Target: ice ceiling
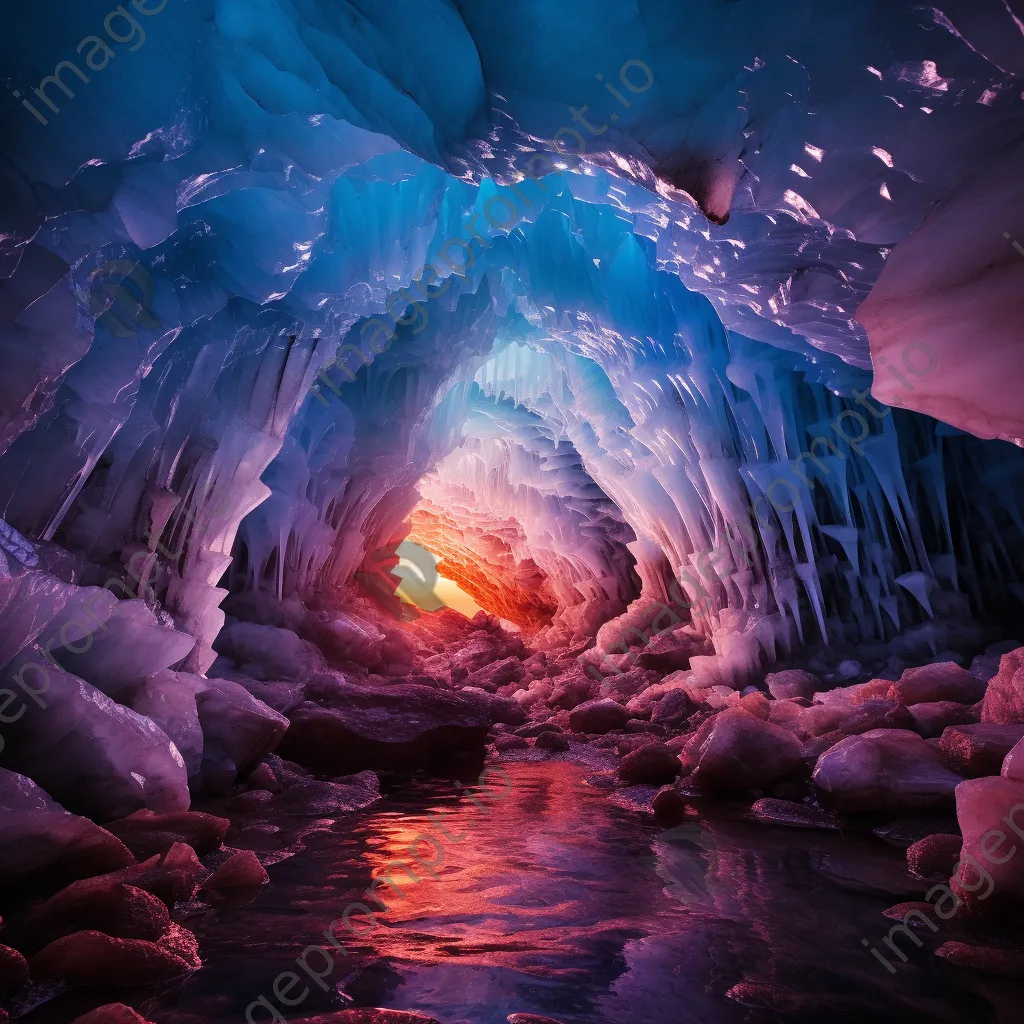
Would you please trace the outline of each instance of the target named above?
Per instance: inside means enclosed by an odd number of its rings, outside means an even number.
[[[0,511],[37,546],[47,572],[82,583],[96,565],[151,571],[156,595],[179,629],[199,639],[186,668],[209,666],[226,588],[261,587],[305,597],[344,592],[370,557],[409,536],[442,558],[440,569],[487,609],[553,643],[580,643],[639,599],[665,598],[674,578],[711,596],[693,615],[726,664],[742,665],[818,638],[883,637],[936,614],[991,613],[1022,594],[1021,452],[1003,440],[1021,438],[1019,297],[1024,280],[1024,166],[1020,0],[859,0],[510,0],[140,0],[111,11],[105,2],[38,0],[31,24],[6,37],[0,244]]]

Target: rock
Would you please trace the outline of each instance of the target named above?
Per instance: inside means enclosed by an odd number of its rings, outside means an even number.
[[[281,794],[273,799],[274,812],[297,815],[324,816],[350,813],[370,806],[380,799],[379,780],[373,771],[364,771],[354,775],[327,781],[305,778],[289,781]]]
[[[529,744],[525,738],[514,735],[509,735],[499,736],[494,745],[497,752],[504,752],[519,749],[529,749]]]
[[[969,724],[962,726],[953,726],[944,730],[940,739],[940,748],[952,769],[965,777],[972,778],[999,774],[1004,760],[1013,748],[1024,736],[1024,725]]]
[[[894,700],[888,699],[871,698],[858,705],[846,707],[839,705],[820,705],[806,709],[800,718],[801,734],[807,738],[838,731],[850,736],[880,729],[910,729],[914,721],[906,707]]]
[[[782,700],[795,697],[811,698],[816,692],[822,689],[822,682],[817,676],[802,670],[792,669],[768,674],[765,678],[765,682],[772,696],[777,700]]]
[[[178,843],[162,857],[154,856],[142,864],[136,864],[102,875],[78,880],[57,894],[65,905],[73,905],[79,900],[90,901],[95,890],[106,890],[112,885],[120,883],[142,889],[155,896],[170,908],[193,897],[202,881],[211,873],[200,863],[191,847]]]
[[[275,749],[289,727],[287,718],[250,694],[241,684],[224,679],[209,679],[207,687],[196,695],[196,704],[204,742],[202,772],[204,789],[213,796],[223,794],[235,781],[236,775],[254,766],[264,757]]]
[[[537,736],[534,745],[535,749],[551,751],[552,752],[562,752],[570,749],[570,741],[565,735],[559,732],[546,732]]]
[[[969,903],[978,904],[996,890],[1001,901],[1024,898],[1024,856],[1019,855],[1024,837],[1024,783],[997,777],[967,780],[956,787],[956,813],[963,837],[962,857],[966,863],[951,882],[951,887]],[[981,864],[990,881],[981,877],[975,865]]]
[[[891,685],[888,697],[907,705],[945,701],[950,701],[970,705],[982,700],[985,695],[987,684],[953,662],[941,662],[907,669],[902,674],[899,681]]]
[[[307,702],[292,713],[291,723],[279,748],[280,754],[305,766],[332,775],[366,769],[407,770],[438,764],[455,756],[483,752],[488,732],[495,720],[491,695],[446,691],[410,684],[396,684],[386,688],[362,687],[349,684],[345,686],[344,707],[323,708]]]
[[[1024,740],[1020,740],[1004,758],[1000,773],[1004,778],[1024,782]]]
[[[269,809],[275,800],[276,794],[267,790],[251,789],[231,799],[227,806],[228,812],[248,812]]]
[[[240,850],[235,852],[204,882],[204,888],[214,889],[257,887],[269,883],[269,875],[253,851]]]
[[[235,662],[241,672],[257,680],[298,679],[309,673],[316,663],[315,648],[300,639],[293,630],[246,622],[237,622],[222,629],[213,644],[213,649]]]
[[[155,723],[173,742],[182,756],[189,779],[199,775],[203,752],[203,736],[196,704],[196,693],[206,687],[208,681],[200,676],[165,669],[146,678],[136,689],[130,703],[131,709]]]
[[[144,807],[159,811],[185,810],[189,805],[187,777],[182,757],[168,737],[153,722],[120,705],[83,680],[22,655],[5,670],[6,685],[16,685],[18,677],[39,691],[39,702],[25,701],[25,711],[14,724],[3,726],[4,745],[0,754],[0,766],[31,778],[66,809],[102,821],[122,817]]]
[[[471,673],[466,680],[467,684],[478,687],[488,692],[493,693],[501,687],[511,683],[519,682],[524,677],[525,673],[523,662],[517,657],[512,656],[485,666]]]
[[[156,854],[164,854],[177,842],[187,843],[200,855],[208,853],[221,845],[230,826],[230,820],[201,812],[187,811],[160,814],[147,810],[142,810],[120,820],[108,823],[107,829],[125,844],[137,859],[144,860]]]
[[[640,651],[637,661],[641,668],[658,671],[659,673],[668,674],[678,670],[688,670],[690,666],[690,658],[695,655],[706,656],[715,653],[709,641],[701,637],[688,634],[680,631],[655,635]]]
[[[837,830],[838,826],[834,814],[808,806],[802,803],[783,799],[771,798],[761,798],[753,803],[747,815],[751,819],[767,824],[812,829]]]
[[[704,723],[710,727],[697,748],[687,747],[688,757],[696,762],[688,783],[699,789],[719,791],[761,789],[790,774],[802,764],[802,745],[793,733],[740,710],[726,710]]]
[[[28,964],[24,956],[17,950],[5,945],[0,945],[0,990],[21,988],[29,982],[29,971]]]
[[[661,743],[647,743],[625,756],[619,764],[617,770],[618,777],[628,785],[652,785],[659,786],[671,783],[680,775],[681,767],[678,757]]]
[[[1002,724],[1024,724],[1024,647],[1006,653],[1001,657],[998,674],[989,681],[982,705],[981,721],[985,723]]]
[[[962,836],[949,834],[933,834],[912,844],[907,850],[907,861],[909,870],[918,877],[932,881],[944,881],[950,878],[960,857],[963,841]]]
[[[103,880],[89,880],[89,885],[75,884],[64,889],[31,910],[22,923],[20,930],[28,944],[35,949],[66,935],[83,930],[94,929],[111,936],[122,938],[157,940],[168,930],[170,919],[166,905],[146,890],[109,878]]]
[[[526,1013],[513,1013],[507,1017],[508,1024],[561,1024],[563,1023],[552,1018]]]
[[[850,812],[908,809],[948,804],[962,778],[945,767],[941,753],[916,733],[897,729],[878,729],[844,739],[823,753],[819,758],[813,773],[814,784],[839,811]]]
[[[535,738],[546,732],[553,732],[557,733],[562,731],[558,726],[552,723],[546,722],[520,727],[515,730],[515,735],[525,738]]]
[[[652,809],[656,822],[663,827],[672,827],[681,823],[684,818],[687,804],[679,789],[674,785],[667,785],[660,788],[654,795],[652,799]]]
[[[588,677],[576,676],[560,681],[554,688],[547,703],[553,708],[567,710],[571,710],[591,700],[597,689],[595,682]]]
[[[1024,953],[1008,951],[990,947],[979,946],[957,941],[944,942],[935,952],[935,955],[947,960],[957,966],[969,968],[990,974],[1016,978],[1024,978]]]
[[[688,721],[695,709],[687,693],[679,688],[668,692],[658,701],[651,706],[651,724],[668,730],[683,729],[687,727]]]
[[[946,701],[915,704],[908,707],[914,723],[914,729],[925,738],[941,737],[943,730],[950,726],[978,723],[980,716],[980,709],[975,706]]]
[[[578,733],[605,734],[614,729],[621,729],[630,716],[627,710],[619,703],[609,698],[586,701],[571,710],[569,718],[569,725],[571,730]]]
[[[58,939],[33,956],[29,962],[32,978],[43,981],[52,980],[82,986],[99,985],[149,984],[177,978],[201,966],[195,947],[194,936],[179,926],[171,924],[167,936],[158,943],[144,940],[116,938],[94,930],[80,931]]]
[[[148,1020],[124,1004],[120,1003],[112,1003],[100,1007],[76,1019],[72,1024],[152,1024]]]
[[[121,868],[134,863],[135,859],[126,846],[109,832],[85,818],[70,814],[51,799],[42,789],[29,779],[0,768],[0,888],[42,877],[57,884]]]

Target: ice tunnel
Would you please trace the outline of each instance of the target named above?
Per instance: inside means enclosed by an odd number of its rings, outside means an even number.
[[[43,0],[7,12],[0,127],[0,1022],[110,1024],[299,1020],[314,1024],[543,1024],[858,1020],[1019,1022],[1024,858],[1014,859],[1024,807],[1024,327],[1024,6],[1020,0],[508,0],[75,0]]]

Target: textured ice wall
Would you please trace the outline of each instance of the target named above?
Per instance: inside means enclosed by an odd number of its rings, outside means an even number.
[[[31,539],[54,539],[104,565],[146,567],[177,625],[200,638],[187,667],[206,667],[231,552],[235,583],[309,592],[345,585],[369,551],[398,538],[425,473],[435,491],[468,487],[485,529],[493,514],[515,519],[516,566],[532,557],[561,612],[603,592],[612,607],[635,594],[634,568],[652,588],[690,567],[713,599],[697,616],[708,631],[748,637],[758,621],[766,649],[843,621],[875,633],[929,612],[930,579],[967,588],[978,604],[1000,580],[1016,585],[1018,462],[912,419],[877,418],[859,406],[871,438],[847,417],[856,452],[829,427],[868,382],[868,345],[853,317],[891,250],[969,173],[978,173],[1023,126],[1017,60],[1005,37],[1020,29],[1004,3],[942,3],[942,12],[905,3],[645,4],[627,11],[607,2],[493,5],[412,0],[397,8],[279,0],[140,3],[107,25],[107,6],[86,0],[71,9],[44,1],[3,44],[12,92],[4,102],[3,293],[0,493],[6,517]],[[610,119],[607,131],[588,135],[585,162],[552,158],[572,170],[501,190],[541,138],[555,137],[584,103]],[[819,434],[839,447],[777,489],[790,511],[767,511],[752,545],[747,503],[769,489]],[[482,404],[507,405],[502,430],[527,413],[541,425],[510,441],[475,434]],[[653,82],[622,104],[604,88],[632,60],[649,66]],[[550,489],[536,486],[552,457],[577,467]],[[501,360],[513,344],[534,354],[515,370]],[[316,378],[340,350],[347,373]],[[389,343],[372,323],[403,324]],[[110,55],[81,40],[99,32]]]

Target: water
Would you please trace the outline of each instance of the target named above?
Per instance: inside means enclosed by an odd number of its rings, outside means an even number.
[[[157,1024],[242,1023],[250,1006],[253,1022],[301,1017],[349,1006],[381,1006],[425,1012],[448,1024],[503,1024],[511,1012],[533,1012],[571,1024],[723,1024],[784,1021],[1016,1024],[1021,988],[1015,983],[960,971],[909,946],[910,960],[891,975],[860,945],[865,936],[878,946],[892,924],[880,912],[894,903],[919,898],[901,868],[902,853],[869,837],[773,828],[720,818],[666,832],[586,783],[587,769],[567,762],[506,763],[507,783],[490,775],[486,791],[437,781],[405,785],[372,810],[335,820],[238,818],[227,842],[279,858],[269,869],[272,883],[249,902],[199,906],[182,921],[198,934],[205,970],[154,995],[151,990],[65,997],[25,1018],[31,1024],[67,1021],[105,997],[128,1001]],[[296,960],[308,946],[327,944],[323,930],[357,902],[348,917],[359,938],[339,922],[334,931],[348,955],[335,950],[329,975],[325,955],[311,951],[306,960],[328,990],[297,969]],[[365,895],[367,887],[397,859],[413,865],[416,878],[399,869],[376,888],[388,909]],[[415,847],[424,866],[416,866],[406,852],[420,834],[434,838]],[[933,948],[954,934],[928,940]]]

